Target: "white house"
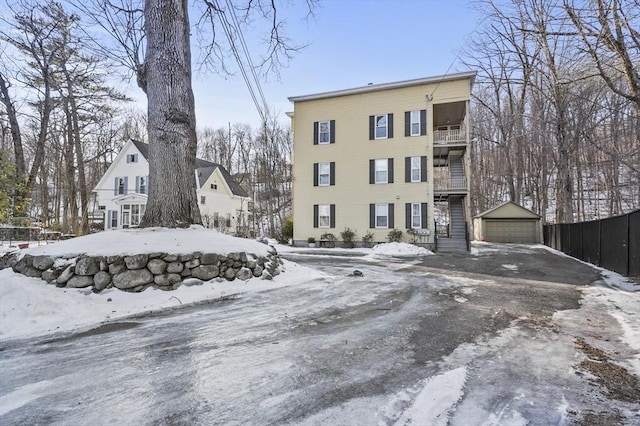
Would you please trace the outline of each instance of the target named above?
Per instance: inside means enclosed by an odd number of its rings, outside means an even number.
[[[138,227],[145,211],[150,182],[148,161],[149,145],[138,141],[130,140],[122,149],[94,189],[99,210],[103,211],[105,219],[104,224],[105,230]],[[250,198],[246,192],[231,176],[224,166],[197,158],[194,181],[199,205],[204,225],[210,228],[216,228],[226,231],[245,231],[248,226],[248,210]]]

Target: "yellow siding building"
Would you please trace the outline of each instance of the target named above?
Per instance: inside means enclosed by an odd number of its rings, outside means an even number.
[[[294,134],[293,187],[294,244],[306,246],[309,236],[319,241],[324,233],[332,233],[341,241],[340,233],[347,228],[356,231],[356,241],[360,244],[367,233],[373,234],[373,242],[385,242],[391,229],[403,230],[403,240],[432,247],[438,244],[438,249],[457,248],[466,249],[465,224],[469,219],[467,146],[469,142],[469,100],[476,72],[465,72],[456,74],[389,83],[324,93],[290,97],[295,109],[290,115]]]

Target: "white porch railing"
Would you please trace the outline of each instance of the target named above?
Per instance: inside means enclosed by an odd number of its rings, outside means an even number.
[[[466,129],[462,128],[461,129],[441,130],[434,130],[434,143],[445,144],[457,143],[466,141],[467,134]]]
[[[467,190],[467,181],[466,177],[451,177],[447,178],[439,177],[435,177],[434,180],[434,189],[439,191],[458,190]]]

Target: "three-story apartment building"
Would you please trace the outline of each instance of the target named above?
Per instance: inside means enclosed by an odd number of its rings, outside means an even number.
[[[294,244],[305,244],[309,236],[318,239],[325,233],[333,233],[340,241],[340,234],[346,227],[356,231],[358,241],[368,233],[372,233],[374,242],[385,242],[390,231],[396,229],[403,230],[405,241],[413,241],[431,247],[437,244],[439,249],[453,248],[466,249],[467,224],[470,219],[467,148],[469,141],[469,100],[476,72],[465,72],[456,74],[396,82],[288,98],[294,105],[294,111],[290,115],[294,134],[293,189]],[[436,226],[436,210],[439,215],[440,226]]]

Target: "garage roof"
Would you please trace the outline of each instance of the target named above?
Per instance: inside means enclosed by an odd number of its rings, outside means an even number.
[[[476,218],[497,219],[512,219],[516,218],[521,219],[540,219],[541,216],[513,202],[506,202],[497,206],[487,210],[475,216]]]

